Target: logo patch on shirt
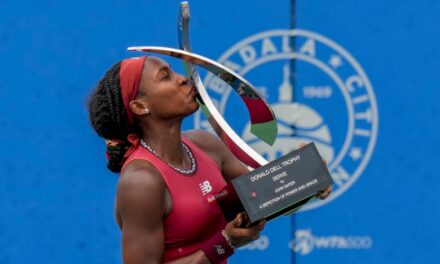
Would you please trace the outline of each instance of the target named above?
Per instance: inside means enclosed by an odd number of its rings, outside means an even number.
[[[221,255],[225,253],[225,249],[220,245],[215,245],[216,251],[218,255]]]
[[[209,181],[207,180],[199,184],[200,190],[201,188],[202,195],[205,195],[211,192],[212,191],[212,187]]]

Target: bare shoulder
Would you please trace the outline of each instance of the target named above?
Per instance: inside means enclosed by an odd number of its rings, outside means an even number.
[[[128,164],[125,170],[121,174],[119,178],[118,184],[118,188],[124,189],[151,188],[156,188],[165,187],[163,180],[158,170],[150,163],[146,161],[142,160],[135,160]]]
[[[192,131],[185,132],[184,135],[200,148],[205,151],[209,152],[214,150],[218,150],[217,151],[223,147],[223,142],[215,135],[209,132],[202,130],[190,130]]]
[[[163,213],[165,202],[165,198],[166,186],[158,170],[153,165],[146,161],[142,160],[134,160],[127,166],[120,176],[117,187],[117,208],[120,213],[128,213],[131,211],[140,209],[145,210],[152,211],[156,213]],[[156,201],[153,203],[150,201]]]

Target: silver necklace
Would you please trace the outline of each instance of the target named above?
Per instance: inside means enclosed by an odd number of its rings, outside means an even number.
[[[176,171],[183,174],[188,175],[193,174],[196,170],[197,166],[196,161],[192,153],[188,147],[182,141],[182,145],[191,162],[191,168],[189,169],[182,169],[175,166],[163,160],[167,165]],[[160,159],[162,160],[158,153],[150,146],[144,141],[141,138],[140,142],[143,147],[152,153]]]

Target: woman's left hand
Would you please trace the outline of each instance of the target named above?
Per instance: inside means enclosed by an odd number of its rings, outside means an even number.
[[[332,186],[327,187],[325,190],[319,192],[316,196],[320,198],[322,200],[326,199],[331,193],[332,191]]]

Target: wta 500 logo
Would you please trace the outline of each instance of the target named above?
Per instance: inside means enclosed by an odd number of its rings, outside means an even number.
[[[345,249],[356,250],[365,249],[369,249],[373,246],[373,241],[372,237],[368,236],[343,236],[339,235],[323,236],[319,236],[313,235],[310,229],[300,229],[295,232],[295,237],[289,244],[289,248],[295,252],[304,255],[310,254],[314,249]]]
[[[274,111],[279,123],[277,140],[273,146],[269,146],[251,134],[249,118],[243,104],[227,84],[211,74],[206,75],[204,83],[217,107],[238,134],[252,147],[268,160],[273,160],[297,148],[299,144],[314,141],[327,164],[335,183],[333,194],[326,200],[317,200],[304,206],[302,210],[312,209],[331,201],[348,189],[363,172],[372,154],[376,142],[378,126],[378,112],[374,92],[366,74],[357,61],[343,48],[332,40],[313,32],[302,30],[274,30],[256,34],[237,43],[222,55],[219,61],[253,83],[270,104]],[[198,112],[195,117],[195,128],[211,129],[208,121]]]

